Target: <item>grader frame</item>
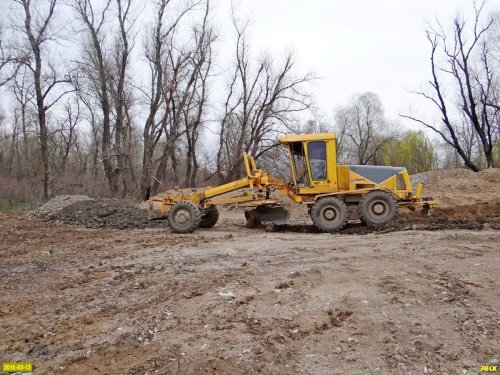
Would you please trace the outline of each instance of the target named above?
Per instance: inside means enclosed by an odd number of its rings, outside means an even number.
[[[158,196],[150,199],[150,206],[153,218],[168,217],[171,226],[176,232],[185,233],[195,230],[198,226],[207,228],[215,225],[218,219],[217,205],[235,204],[252,210],[245,211],[247,223],[252,225],[272,223],[283,224],[288,221],[288,214],[280,202],[272,196],[273,192],[278,191],[297,203],[307,204],[314,224],[322,231],[332,232],[342,229],[349,219],[360,219],[369,225],[375,226],[382,225],[394,218],[399,207],[406,207],[412,210],[422,206],[424,212],[437,205],[431,198],[421,198],[423,185],[419,184],[413,194],[408,174],[405,168],[343,165],[336,165],[336,137],[334,133],[288,135],[278,141],[289,149],[289,160],[293,179],[288,184],[257,167],[254,158],[243,153],[243,165],[247,176],[226,184],[187,193],[182,189],[166,196]],[[239,190],[242,194],[227,196]]]

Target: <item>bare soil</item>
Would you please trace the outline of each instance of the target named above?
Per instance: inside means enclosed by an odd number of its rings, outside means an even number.
[[[470,208],[476,206],[483,206],[493,203],[497,208],[497,216],[500,203],[500,168],[488,169],[476,173],[468,169],[458,169],[443,170],[427,172],[411,176],[412,184],[420,183],[424,183],[424,196],[431,196],[439,202],[439,207],[446,209],[462,206]],[[470,215],[465,209],[464,215]]]
[[[288,204],[292,217],[290,225],[251,229],[244,227],[244,214],[236,207],[222,208],[220,221],[214,228],[183,235],[172,233],[164,221],[148,221],[145,206],[118,201],[59,198],[45,205],[44,215],[0,215],[0,255],[2,260],[0,306],[0,357],[2,361],[33,361],[36,374],[449,374],[479,374],[479,369],[500,353],[499,313],[500,307],[500,170],[489,170],[477,174],[463,170],[428,172],[412,177],[415,182],[425,182],[424,195],[436,198],[440,205],[427,216],[402,212],[394,222],[376,230],[352,221],[340,234],[317,233],[303,206]]]
[[[496,219],[448,219],[437,217],[404,216],[394,225],[375,232],[354,223],[343,234],[316,233],[304,218],[299,216],[288,228],[246,229],[242,212],[223,210],[220,223],[210,230],[200,230],[188,235],[173,234],[166,228],[125,229],[95,228],[9,215],[0,215],[0,244],[2,292],[0,296],[0,356],[3,361],[33,361],[36,374],[412,374],[477,374],[481,365],[500,353],[499,314],[499,268],[500,233]]]

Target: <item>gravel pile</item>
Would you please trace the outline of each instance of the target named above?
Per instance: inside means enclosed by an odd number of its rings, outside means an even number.
[[[35,213],[42,214],[52,214],[56,213],[69,206],[75,203],[83,201],[89,201],[94,200],[88,196],[80,195],[58,195],[47,202],[37,209]]]
[[[49,216],[48,220],[57,221],[69,224],[79,224],[91,228],[115,228],[119,229],[157,227],[165,227],[169,224],[165,221],[150,221],[148,215],[148,211],[137,207],[133,204],[109,200],[84,200],[72,204]]]

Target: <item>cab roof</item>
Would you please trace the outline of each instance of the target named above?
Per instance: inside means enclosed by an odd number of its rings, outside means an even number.
[[[309,133],[307,134],[295,134],[287,135],[278,139],[281,144],[285,144],[294,142],[313,141],[336,140],[336,133]]]

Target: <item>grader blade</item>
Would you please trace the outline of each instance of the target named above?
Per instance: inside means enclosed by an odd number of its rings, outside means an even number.
[[[264,226],[269,225],[286,225],[289,220],[289,214],[287,210],[282,206],[259,206],[256,208],[251,210],[245,211],[246,224],[248,228],[252,228]]]

